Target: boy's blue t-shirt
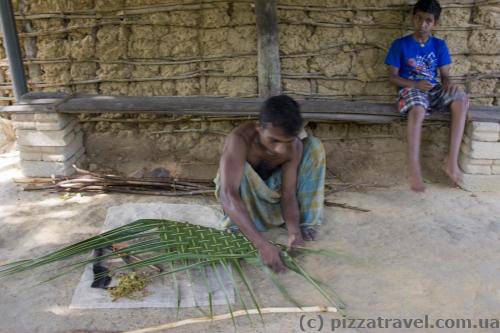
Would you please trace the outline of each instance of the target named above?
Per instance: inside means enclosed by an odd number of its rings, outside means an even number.
[[[451,57],[446,43],[444,40],[431,36],[423,46],[410,34],[395,40],[392,44],[385,59],[385,64],[399,68],[399,76],[407,79],[419,81],[420,80],[427,80],[434,84],[438,83],[437,79],[438,75],[437,70],[440,67],[451,64]]]

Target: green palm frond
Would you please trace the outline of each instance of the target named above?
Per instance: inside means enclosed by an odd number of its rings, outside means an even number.
[[[142,219],[76,243],[35,259],[19,261],[0,266],[0,278],[48,265],[86,254],[98,249],[115,244],[127,242],[127,246],[108,254],[88,259],[81,260],[58,269],[58,273],[53,278],[58,277],[78,268],[107,259],[119,258],[123,256],[140,256],[141,260],[124,264],[107,272],[103,273],[102,277],[133,269],[141,269],[155,265],[164,265],[168,270],[150,276],[151,279],[166,275],[171,275],[177,290],[177,304],[179,310],[180,302],[180,292],[175,274],[197,268],[201,269],[209,294],[210,316],[213,316],[212,296],[205,270],[210,268],[215,273],[216,279],[224,294],[230,312],[233,312],[225,285],[217,268],[219,264],[229,276],[236,290],[236,294],[243,307],[248,308],[241,293],[230,271],[236,272],[256,308],[260,309],[256,295],[240,263],[241,260],[261,268],[270,278],[286,299],[300,307],[297,301],[290,296],[276,274],[261,263],[256,247],[241,234],[230,233],[207,227],[169,220]],[[288,268],[301,276],[312,286],[333,306],[343,303],[336,300],[321,287],[322,283],[310,276],[286,250],[285,246],[276,244],[283,252],[283,261]],[[296,253],[336,256],[340,254],[333,251],[305,248],[294,249]]]

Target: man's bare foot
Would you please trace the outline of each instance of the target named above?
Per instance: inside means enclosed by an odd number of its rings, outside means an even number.
[[[301,226],[301,232],[302,236],[305,241],[313,241],[315,240],[317,231],[312,227],[310,226]]]
[[[458,165],[454,165],[446,162],[444,166],[443,165],[443,170],[454,183],[457,184],[462,181],[463,175]]]
[[[417,192],[423,192],[425,191],[425,187],[421,176],[410,176],[410,186],[412,191]]]

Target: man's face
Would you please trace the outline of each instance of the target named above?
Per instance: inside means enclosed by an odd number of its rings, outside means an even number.
[[[257,128],[259,135],[259,141],[262,146],[266,149],[266,153],[271,156],[278,155],[284,155],[290,151],[290,147],[296,137],[297,136],[292,136],[286,135],[282,129],[278,127],[274,127],[272,124],[268,123],[263,126],[259,124]]]
[[[419,37],[425,37],[429,36],[432,30],[437,23],[432,13],[423,12],[418,10],[412,17],[412,21],[414,28],[415,34]]]

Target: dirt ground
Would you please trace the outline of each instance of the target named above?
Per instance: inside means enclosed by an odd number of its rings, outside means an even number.
[[[312,274],[333,288],[347,305],[347,312],[350,317],[367,319],[386,318],[422,318],[427,314],[431,320],[441,318],[500,319],[500,193],[469,193],[442,183],[429,184],[425,194],[411,193],[405,184],[386,188],[367,188],[362,191],[342,191],[329,196],[328,200],[369,209],[367,213],[335,207],[326,207],[326,220],[320,231],[315,247],[339,250],[358,259],[354,260],[327,258],[313,256],[303,258],[304,265]],[[131,202],[156,202],[214,204],[215,199],[204,197],[172,198],[116,194],[74,197],[65,200],[58,194],[43,192],[24,192],[11,178],[20,176],[17,151],[0,154],[0,262],[37,256],[97,233],[103,224],[108,206]],[[0,333],[62,332],[117,332],[149,327],[177,320],[175,309],[68,310],[71,297],[81,275],[79,271],[42,285],[34,286],[42,277],[36,274],[25,274],[2,280],[0,284]],[[340,317],[334,314],[321,315],[324,325],[320,329],[318,313],[303,316],[295,314],[265,315],[265,329],[256,316],[252,323],[245,316],[237,319],[238,332],[332,332],[331,319]],[[298,277],[289,272],[281,275],[291,294],[308,306],[325,304],[323,298]],[[262,306],[290,306],[259,272],[253,270],[250,275]],[[500,329],[387,329],[351,328],[333,330],[339,332],[498,332]],[[207,324],[197,324],[177,328],[171,332],[234,332],[231,320]],[[269,233],[268,237],[282,242],[286,241],[285,230],[279,229]],[[201,316],[196,309],[182,309],[178,319]],[[222,306],[216,312],[227,313]]]

